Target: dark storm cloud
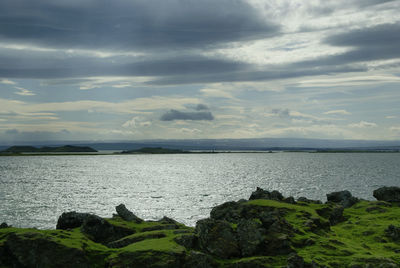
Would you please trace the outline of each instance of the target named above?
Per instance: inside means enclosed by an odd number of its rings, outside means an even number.
[[[395,24],[382,24],[372,27],[365,28],[354,30],[347,32],[330,36],[325,41],[325,43],[335,46],[355,47],[362,48],[380,48],[383,50],[388,47],[399,47],[400,43],[400,22]]]
[[[262,81],[292,78],[310,76],[314,76],[331,74],[355,72],[364,72],[368,69],[364,67],[338,66],[323,66],[319,67],[317,61],[312,65],[302,67],[295,64],[267,66],[262,70],[249,71],[245,70],[238,72],[223,73],[219,74],[200,75],[170,76],[161,78],[157,78],[148,82],[149,85],[175,85],[180,84],[203,83],[233,82],[254,81]]]
[[[0,77],[17,78],[37,78],[41,79],[62,78],[70,78],[74,83],[83,81],[75,78],[82,78],[90,76],[161,76],[188,75],[198,75],[215,74],[229,72],[233,72],[250,68],[251,66],[245,63],[216,58],[210,58],[198,55],[187,55],[167,57],[156,59],[150,56],[147,58],[130,56],[101,58],[80,56],[71,56],[63,53],[49,52],[22,52],[14,50],[0,49]]]
[[[383,24],[372,27],[349,31],[349,32],[333,35],[325,39],[325,43],[334,46],[345,47],[349,47],[350,51],[344,53],[326,57],[319,59],[321,65],[326,65],[324,64],[332,65],[378,60],[382,60],[400,58],[400,23],[394,24]],[[312,64],[314,62],[308,62]]]
[[[215,119],[211,112],[184,112],[172,109],[161,116],[160,119],[162,121],[184,120],[206,120],[210,121]]]
[[[3,41],[7,40],[27,42],[50,47],[79,48],[104,48],[128,50],[133,49],[149,49],[202,48],[206,46],[229,42],[262,38],[276,34],[279,30],[279,26],[266,22],[253,7],[241,0],[173,0],[169,1],[147,0],[115,0],[111,1],[105,0],[60,1],[46,0],[2,0],[0,4],[0,36]]]
[[[203,104],[198,104],[195,108],[195,110],[200,111],[205,110],[209,110],[209,107],[207,105]]]

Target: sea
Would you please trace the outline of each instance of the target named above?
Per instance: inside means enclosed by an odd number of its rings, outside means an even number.
[[[148,155],[124,155],[10,156],[0,157],[0,222],[6,222],[16,227],[24,227],[44,229],[55,229],[58,217],[64,212],[72,211],[93,213],[103,217],[112,217],[116,206],[122,203],[136,215],[147,220],[155,220],[167,216],[192,227],[200,219],[208,217],[212,207],[228,201],[235,201],[248,198],[257,187],[272,191],[277,189],[285,196],[304,197],[326,201],[326,194],[334,191],[349,190],[354,196],[373,201],[373,190],[383,186],[400,186],[400,153],[326,153],[280,152],[278,153],[224,153],[202,154]]]

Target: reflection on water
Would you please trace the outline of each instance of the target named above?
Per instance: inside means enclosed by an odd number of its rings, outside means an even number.
[[[304,153],[238,154],[134,155],[76,156],[56,156],[0,157],[0,220],[19,227],[55,228],[57,218],[62,212],[69,211],[90,212],[105,217],[111,217],[116,205],[123,203],[137,215],[146,219],[156,219],[166,215],[186,224],[193,225],[200,218],[208,217],[211,207],[226,201],[248,198],[253,190],[258,186],[270,190],[279,190],[286,196],[304,196],[315,199],[325,200],[326,193],[339,190],[348,189],[357,197],[372,199],[372,191],[380,186],[391,185],[400,186],[400,154],[358,154],[354,153],[318,154]]]

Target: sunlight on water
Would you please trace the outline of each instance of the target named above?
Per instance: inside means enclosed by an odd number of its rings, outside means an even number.
[[[4,221],[18,227],[55,228],[57,217],[66,211],[90,212],[105,217],[111,217],[117,204],[123,203],[138,216],[147,219],[158,219],[165,215],[188,225],[194,225],[197,220],[207,217],[212,207],[223,202],[248,198],[256,187],[272,190],[279,190],[286,196],[291,195],[295,197],[305,196],[309,198],[325,200],[325,194],[334,191],[348,189],[357,197],[373,200],[372,191],[378,187],[391,185],[400,186],[400,154],[338,154],[282,153],[260,154],[203,154],[181,155],[120,155],[98,156],[56,156],[0,157],[0,222]]]

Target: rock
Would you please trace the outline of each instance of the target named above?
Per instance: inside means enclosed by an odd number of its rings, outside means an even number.
[[[303,268],[305,267],[305,263],[303,258],[296,253],[292,253],[288,255],[287,262],[287,268]]]
[[[371,213],[372,212],[379,213],[383,213],[387,212],[387,209],[383,208],[379,206],[371,206],[367,208],[366,207],[366,211]]]
[[[145,234],[132,237],[125,237],[121,239],[114,241],[111,242],[107,244],[107,247],[112,248],[121,248],[131,244],[135,243],[148,239],[157,239],[166,237],[167,236],[163,233],[149,233],[151,234],[146,233]]]
[[[5,228],[7,228],[12,227],[10,226],[5,222],[4,222],[0,224],[0,229]]]
[[[376,199],[380,201],[393,202],[400,202],[400,187],[383,187],[373,191],[373,195]]]
[[[284,234],[274,234],[270,236],[267,236],[263,246],[264,248],[265,255],[270,255],[272,256],[286,254],[293,252],[293,250],[291,247],[291,243],[289,238],[288,235]]]
[[[261,227],[261,223],[259,223],[254,220],[241,220],[237,227],[237,234],[239,246],[243,257],[247,257],[260,254],[262,250],[261,246],[263,242],[263,232]]]
[[[197,222],[195,231],[198,236],[199,245],[200,249],[205,250],[211,254],[221,258],[231,258],[240,256],[240,251],[236,235],[233,229],[230,224],[226,221],[217,220],[211,219],[204,219]]]
[[[359,201],[358,198],[353,197],[349,191],[345,190],[345,191],[334,192],[327,194],[327,198],[328,202],[338,203],[342,205],[344,208],[348,208],[350,207]]]
[[[232,202],[227,202],[217,206],[212,209],[210,213],[210,218],[217,220],[225,220],[231,222],[236,223],[239,221],[241,217],[242,205],[238,202],[230,201]]]
[[[285,198],[284,197],[283,202],[291,204],[296,204],[296,202],[294,198],[295,197],[290,196],[290,197]]]
[[[145,232],[149,231],[164,230],[170,230],[179,229],[180,227],[179,225],[175,224],[166,224],[162,225],[157,225],[143,228],[142,231]]]
[[[92,267],[89,260],[83,251],[74,247],[67,247],[66,245],[56,242],[50,237],[40,233],[19,233],[21,234],[11,233],[8,237],[5,243],[9,255],[8,257],[12,264],[13,265],[9,267],[74,267],[81,268]]]
[[[219,267],[218,263],[210,256],[204,253],[197,251],[190,251],[188,255],[186,257],[185,263],[183,267],[186,268],[210,268]]]
[[[315,200],[309,199],[305,197],[299,197],[297,200],[297,202],[311,203],[314,204],[321,204],[323,203],[319,200]]]
[[[253,192],[250,197],[249,200],[259,199],[263,199],[272,200],[281,201],[284,199],[283,195],[279,192],[278,191],[274,191],[270,192],[262,189],[262,188],[257,187],[256,191]]]
[[[387,229],[385,229],[385,235],[390,238],[394,241],[400,241],[400,227],[397,227],[393,225],[389,225]]]
[[[94,214],[84,213],[79,213],[74,211],[72,212],[68,212],[64,213],[59,217],[57,222],[56,229],[62,229],[66,230],[67,229],[71,229],[79,227],[83,224],[84,220]]]
[[[173,219],[166,216],[164,216],[164,217],[157,221],[158,222],[165,224],[173,224],[178,225],[179,223]]]
[[[124,204],[119,204],[121,205],[116,206],[116,211],[119,216],[126,221],[130,221],[138,223],[140,223],[144,221],[135,215],[130,211],[126,208]]]
[[[197,236],[193,234],[184,234],[186,235],[177,236],[174,240],[177,244],[181,245],[187,249],[192,249],[196,248],[197,244]]]
[[[113,241],[118,240],[126,236],[133,234],[134,230],[113,225],[108,222],[104,219],[98,216],[94,215],[90,215],[90,216],[86,218],[81,228],[81,232],[88,236],[92,240],[95,242],[105,244],[109,243]]]
[[[346,219],[343,215],[344,207],[340,205],[326,205],[325,207],[318,209],[316,209],[317,214],[329,220],[329,221],[332,226],[337,224],[346,220]]]

